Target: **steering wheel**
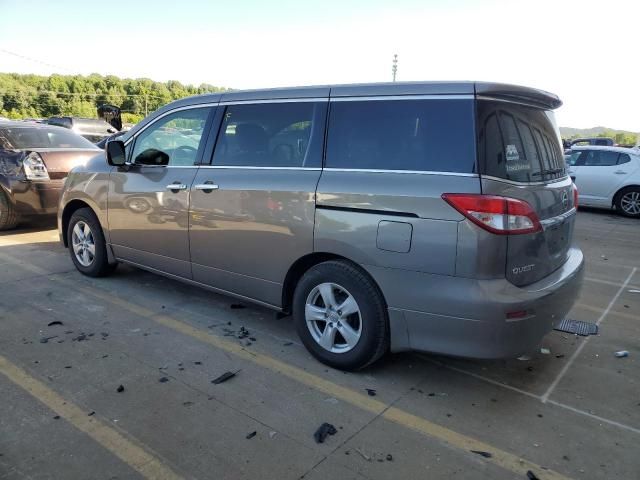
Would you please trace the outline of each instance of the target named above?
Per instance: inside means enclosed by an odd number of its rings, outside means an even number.
[[[173,151],[173,154],[176,164],[182,165],[188,163],[192,164],[195,160],[197,153],[197,149],[191,146],[184,145],[176,147]]]

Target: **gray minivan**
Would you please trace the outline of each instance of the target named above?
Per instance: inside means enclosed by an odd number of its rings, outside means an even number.
[[[475,358],[510,358],[531,351],[573,306],[582,284],[583,254],[571,244],[577,205],[575,187],[565,172],[560,139],[552,110],[562,104],[555,95],[530,88],[479,82],[424,82],[310,87],[217,93],[178,100],[153,113],[118,140],[107,143],[106,153],[73,170],[67,179],[58,216],[60,236],[79,272],[101,277],[121,262],[292,314],[299,336],[311,353],[324,363],[344,370],[367,366],[388,351],[419,350]]]

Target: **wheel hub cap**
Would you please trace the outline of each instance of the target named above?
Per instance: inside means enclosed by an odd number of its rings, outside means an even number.
[[[640,214],[640,192],[634,192],[636,191],[627,193],[622,197],[621,202],[622,209],[629,214],[636,215]]]
[[[359,307],[353,296],[344,288],[337,284],[331,283],[322,283],[312,289],[307,298],[305,306],[305,317],[308,329],[316,343],[326,350],[333,353],[346,353],[356,346],[362,335],[362,320]]]
[[[76,259],[82,266],[87,267],[93,263],[95,256],[95,241],[90,227],[84,221],[80,221],[75,224],[72,233],[72,246]]]

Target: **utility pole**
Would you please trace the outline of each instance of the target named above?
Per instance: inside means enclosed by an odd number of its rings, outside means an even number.
[[[398,56],[399,55],[395,54],[394,55],[392,70],[392,74],[393,82],[397,81],[396,80],[397,68],[398,60]]]

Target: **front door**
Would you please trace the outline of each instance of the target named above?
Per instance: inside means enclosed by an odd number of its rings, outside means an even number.
[[[315,190],[321,171],[321,161],[327,101],[302,101],[227,105],[218,137],[211,166],[201,166],[194,181],[191,201],[190,238],[193,280],[275,306],[280,306],[282,285],[288,270],[296,260],[313,251],[313,231],[315,207]]]
[[[212,107],[199,107],[180,110],[162,116],[138,133],[127,147],[130,167],[113,169],[109,184],[108,211],[110,238],[116,257],[164,272],[191,279],[191,271],[189,259],[188,213],[192,182],[196,175],[202,154],[207,124],[212,111]]]

